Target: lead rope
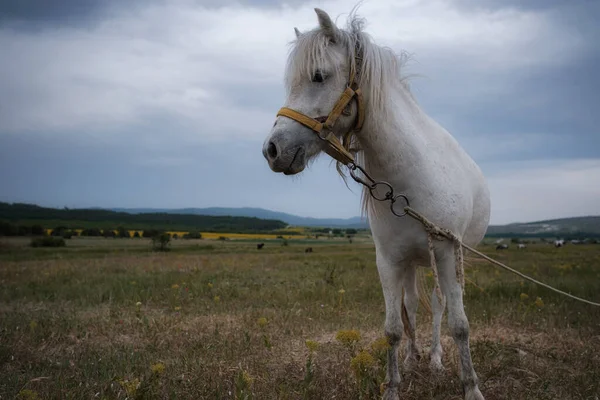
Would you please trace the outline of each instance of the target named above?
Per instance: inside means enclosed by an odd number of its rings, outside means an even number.
[[[519,276],[524,279],[544,287],[550,290],[575,300],[594,306],[600,307],[600,303],[595,302],[575,296],[539,281],[512,268],[488,256],[466,244],[457,236],[448,229],[441,228],[430,221],[423,215],[411,207],[407,197],[402,194],[398,194],[394,195],[393,187],[388,183],[384,181],[376,181],[361,167],[353,162],[346,164],[350,171],[351,177],[357,182],[368,188],[370,193],[373,198],[379,201],[390,201],[390,208],[392,213],[399,217],[407,215],[421,223],[427,233],[430,262],[434,278],[436,294],[442,305],[443,295],[440,288],[438,273],[433,244],[433,239],[442,240],[447,239],[453,241],[456,261],[456,277],[464,293],[464,259],[463,248],[468,250],[495,265]],[[406,205],[403,209],[403,213],[398,213],[395,208],[396,201],[401,198],[404,200]],[[380,186],[388,187],[388,192],[382,197],[373,193]],[[366,177],[367,181],[354,173],[357,169]]]

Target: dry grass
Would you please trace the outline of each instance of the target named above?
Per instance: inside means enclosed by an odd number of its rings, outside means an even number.
[[[314,253],[303,253],[307,243],[291,241],[290,246],[268,245],[259,252],[253,242],[175,247],[169,254],[152,254],[144,246],[134,251],[123,241],[108,239],[88,251],[80,245],[44,252],[15,245],[1,248],[0,255],[0,399],[23,397],[123,399],[127,398],[266,399],[377,398],[384,375],[384,351],[380,342],[385,311],[371,244],[313,243]],[[465,300],[471,325],[471,349],[485,399],[597,399],[600,393],[600,311],[532,286],[486,264],[473,263],[466,273],[472,283],[467,285]],[[568,246],[559,250],[539,244],[524,251],[511,250],[498,252],[486,246],[483,251],[562,289],[599,301],[600,246]],[[445,374],[435,378],[429,373],[427,352],[430,341],[430,316],[422,311],[417,332],[424,354],[415,371],[403,372],[402,399],[460,399],[462,395],[458,377],[456,349],[444,326]],[[357,330],[361,339],[342,343],[336,337],[339,330]]]

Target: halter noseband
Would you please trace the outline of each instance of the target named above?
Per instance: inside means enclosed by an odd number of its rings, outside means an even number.
[[[325,141],[327,145],[324,151],[333,158],[345,165],[353,162],[354,158],[350,152],[346,150],[340,141],[333,132],[333,127],[335,123],[342,114],[348,115],[345,110],[346,106],[351,102],[353,98],[356,98],[358,114],[353,131],[360,131],[364,122],[365,113],[362,92],[356,81],[356,74],[355,69],[351,67],[351,72],[346,89],[342,93],[330,113],[326,116],[322,116],[313,118],[302,113],[287,107],[283,107],[278,111],[277,116],[283,116],[291,119],[309,128],[315,132],[319,138]],[[355,56],[355,61],[360,58]]]

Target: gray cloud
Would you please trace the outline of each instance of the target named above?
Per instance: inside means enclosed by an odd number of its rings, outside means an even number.
[[[568,0],[530,0],[526,1],[518,0],[453,0],[454,3],[462,9],[467,10],[485,9],[490,10],[513,8],[524,10],[547,10],[565,7],[565,8],[592,7],[596,5],[594,0],[582,0],[575,2]]]
[[[137,13],[142,11],[144,7],[151,5],[178,5],[211,8],[219,8],[235,6],[260,8],[265,9],[283,7],[297,7],[308,2],[308,0],[289,0],[282,4],[279,0],[209,0],[189,1],[185,0],[179,1],[157,0],[129,0],[125,2],[114,0],[19,0],[0,2],[0,26],[5,25],[15,29],[36,31],[60,27],[84,27],[97,26],[100,22],[114,18],[117,14],[128,13]]]
[[[0,2],[0,26],[9,27],[17,30],[38,32],[59,27],[93,27],[103,20],[110,17],[114,8],[120,3],[113,0],[55,0],[51,1],[37,0],[19,0],[17,1],[6,1]],[[137,0],[131,0],[130,6],[134,5]]]
[[[43,21],[60,21],[76,19],[88,19],[99,14],[101,11],[106,9],[107,2],[103,0],[55,0],[51,2],[40,0],[20,0],[15,2],[7,1],[0,3],[0,15],[2,20]]]

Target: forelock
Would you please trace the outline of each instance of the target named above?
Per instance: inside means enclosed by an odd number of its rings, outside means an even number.
[[[330,50],[330,46],[335,45],[343,48],[348,58],[348,52],[352,48],[354,41],[354,35],[346,30],[338,29],[339,34],[334,44],[331,40],[319,27],[304,33],[291,43],[292,47],[288,58],[285,76],[286,86],[290,87],[306,78],[310,80],[315,70],[322,68],[326,64],[334,65],[339,68],[339,64],[335,58],[337,53]]]

